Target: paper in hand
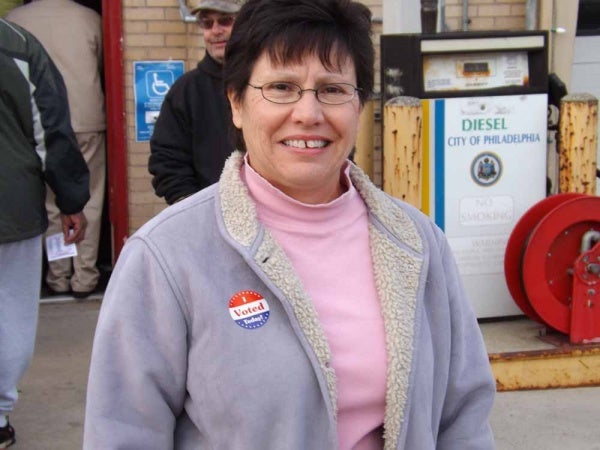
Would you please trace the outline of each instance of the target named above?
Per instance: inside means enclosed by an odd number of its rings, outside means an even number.
[[[77,249],[75,244],[64,244],[64,238],[63,233],[57,233],[57,234],[46,236],[46,246],[47,258],[49,262],[64,258],[73,257],[77,255]]]

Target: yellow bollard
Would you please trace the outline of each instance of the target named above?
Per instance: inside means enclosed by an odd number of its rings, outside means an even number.
[[[383,119],[383,190],[393,196],[404,200],[420,209],[422,205],[422,188],[421,184],[422,168],[422,136],[423,118],[421,101],[414,97],[400,96],[389,100],[384,106]]]
[[[364,105],[359,120],[359,128],[355,146],[354,161],[369,177],[372,181],[374,174],[374,110],[375,100],[367,100]]]
[[[558,147],[559,151],[559,192],[563,193],[572,192],[596,195],[596,180],[598,132],[598,100],[593,95],[582,93],[584,94],[568,94],[561,99],[560,110]]]

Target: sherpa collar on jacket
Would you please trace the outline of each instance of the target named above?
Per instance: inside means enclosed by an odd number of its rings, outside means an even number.
[[[412,364],[417,304],[417,294],[424,263],[423,253],[425,244],[414,221],[394,200],[373,185],[367,176],[355,165],[351,163],[350,178],[366,204],[370,215],[369,231],[375,281],[384,319],[388,370],[384,424],[385,450],[396,448],[408,396],[410,370]],[[220,182],[221,206],[225,227],[233,239],[246,248],[257,246],[253,254],[255,262],[284,294],[291,305],[306,337],[314,350],[326,379],[331,403],[335,416],[336,394],[335,374],[329,363],[332,355],[315,309],[286,255],[271,235],[258,221],[255,207],[239,174],[243,159],[242,152],[234,152],[227,161]]]

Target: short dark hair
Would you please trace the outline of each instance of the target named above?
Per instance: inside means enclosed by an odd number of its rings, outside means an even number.
[[[362,104],[372,95],[374,79],[374,50],[371,38],[371,12],[365,5],[351,0],[247,0],[240,9],[225,51],[223,75],[225,90],[232,93],[236,100],[241,100],[253,69],[259,57],[266,51],[272,60],[281,63],[300,63],[307,54],[317,54],[324,66],[330,68],[339,68],[347,57],[351,58],[355,67],[360,100]]]

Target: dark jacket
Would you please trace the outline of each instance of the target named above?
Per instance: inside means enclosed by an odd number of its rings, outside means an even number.
[[[0,217],[0,243],[14,242],[40,235],[47,229],[48,221],[45,206],[45,182],[49,185],[56,195],[57,206],[63,214],[73,214],[81,211],[89,198],[89,174],[87,166],[81,154],[71,126],[66,90],[62,77],[42,46],[33,36],[21,27],[0,19],[0,203],[2,210]]]
[[[222,76],[222,66],[207,54],[196,68],[186,73],[177,80],[170,89],[165,98],[150,141],[151,154],[149,160],[149,171],[153,176],[152,182],[156,195],[162,197],[170,204],[183,197],[198,191],[218,181],[226,159],[234,149],[229,138],[231,122],[228,103],[224,91]]]

